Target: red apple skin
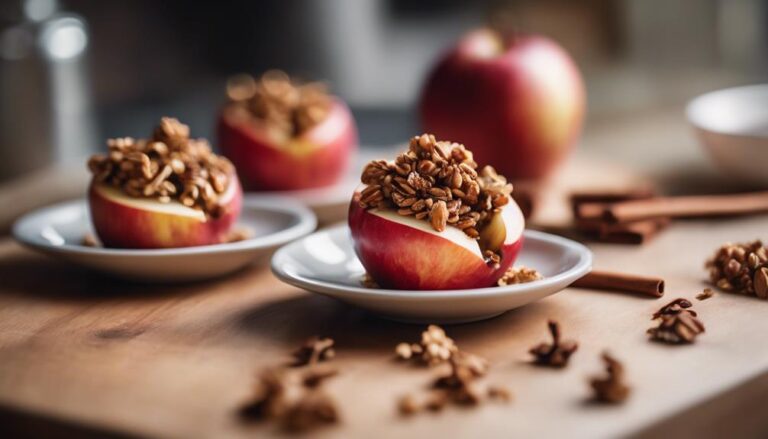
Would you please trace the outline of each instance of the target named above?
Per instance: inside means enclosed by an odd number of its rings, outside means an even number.
[[[439,236],[399,223],[380,217],[359,206],[357,193],[351,202],[348,219],[356,253],[370,276],[382,287],[405,290],[438,290],[480,288],[494,286],[498,280],[513,263],[522,247],[523,241],[522,234],[505,243],[501,249],[502,257],[498,268],[489,267],[482,259],[465,248]],[[523,222],[522,215],[516,205],[509,203],[510,217],[518,217],[517,221]]]
[[[225,107],[218,119],[217,130],[220,150],[235,164],[246,191],[263,191],[294,190],[333,185],[344,175],[351,157],[357,148],[358,138],[355,122],[347,106],[335,97],[331,109],[325,120],[297,138],[285,140],[286,144],[277,144],[264,129],[257,127],[247,119],[229,117]]]
[[[221,243],[239,216],[242,205],[242,190],[237,177],[233,177],[230,188],[222,195],[224,206],[224,214],[215,219],[207,218],[202,214],[195,217],[175,213],[161,210],[152,210],[163,203],[153,200],[143,200],[139,208],[130,200],[128,195],[120,193],[123,198],[117,199],[112,195],[118,191],[113,188],[107,188],[103,185],[92,183],[89,189],[89,204],[92,221],[96,232],[100,240],[106,247],[115,248],[150,249],[197,246]],[[193,209],[184,206],[174,199],[175,207],[187,212]]]
[[[490,30],[479,30],[468,34],[442,58],[431,73],[424,87],[419,107],[422,124],[425,131],[464,144],[473,151],[476,162],[492,164],[500,173],[513,180],[542,178],[552,172],[571,150],[580,135],[585,111],[585,88],[579,70],[566,52],[556,43],[542,36],[514,36],[506,45]]]

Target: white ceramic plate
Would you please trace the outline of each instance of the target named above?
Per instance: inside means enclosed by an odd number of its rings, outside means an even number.
[[[692,100],[688,105],[686,111],[689,122],[693,125],[699,138],[715,163],[733,179],[768,188],[768,175],[765,171],[765,163],[768,163],[768,84],[763,84],[725,89],[704,94]]]
[[[114,249],[83,246],[82,241],[85,235],[93,233],[86,200],[80,200],[61,203],[32,212],[19,219],[13,226],[13,236],[21,243],[33,249],[54,257],[134,281],[169,282],[184,282],[212,278],[233,272],[261,258],[268,257],[278,246],[306,235],[314,230],[317,224],[315,215],[307,208],[284,198],[254,198],[246,196],[243,201],[243,209],[237,226],[251,232],[252,236],[242,241],[216,245],[168,249],[146,250]]]
[[[325,229],[285,246],[276,252],[272,259],[272,269],[276,276],[285,282],[307,290],[329,296],[374,312],[395,320],[424,323],[461,323],[489,318],[540,299],[561,290],[590,271],[592,258],[590,250],[578,243],[558,236],[534,231],[524,231],[524,245],[516,264],[535,268],[544,275],[545,279],[529,283],[500,287],[460,290],[424,291],[410,291],[366,288],[360,285],[364,270],[354,251],[347,225]]]
[[[361,172],[365,164],[372,160],[393,157],[397,153],[406,149],[408,145],[398,145],[393,147],[362,147],[354,157],[343,178],[335,185],[323,188],[287,191],[249,192],[249,196],[256,198],[271,198],[277,196],[284,196],[297,201],[309,207],[317,215],[318,221],[322,224],[329,224],[346,219],[352,194],[360,184]]]

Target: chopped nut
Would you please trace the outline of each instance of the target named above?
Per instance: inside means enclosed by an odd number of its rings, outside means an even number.
[[[523,266],[509,268],[497,283],[498,286],[502,286],[525,283],[543,279],[543,276],[534,269]]]
[[[128,137],[108,140],[109,155],[96,154],[88,160],[88,167],[93,175],[94,182],[103,183],[121,190],[129,196],[140,198],[152,198],[164,203],[177,200],[186,206],[201,210],[211,217],[218,217],[224,212],[219,203],[219,198],[228,188],[230,176],[234,174],[234,167],[226,158],[213,154],[206,140],[189,138],[189,127],[172,118],[163,117],[155,130],[152,138],[136,140]]]
[[[696,299],[702,301],[710,298],[714,296],[714,292],[712,289],[708,288],[704,288],[704,290],[700,293],[696,295]]]
[[[727,243],[720,247],[706,263],[706,267],[709,272],[710,282],[718,288],[724,291],[752,295],[762,299],[768,299],[768,250],[759,239],[748,243],[733,244]]]
[[[411,349],[411,345],[407,343],[399,343],[395,349],[396,354],[399,359],[407,360],[412,358],[413,354],[413,350]]]
[[[472,154],[462,144],[440,141],[428,133],[411,138],[408,151],[398,155],[392,163],[381,160],[372,161],[365,166],[360,180],[369,186],[361,192],[358,202],[363,208],[393,208],[401,215],[427,219],[435,230],[442,231],[449,225],[459,228],[472,238],[477,238],[491,212],[509,203],[512,190],[512,186],[492,168],[487,166],[478,173]]]
[[[560,332],[558,323],[551,320],[548,323],[548,327],[553,340],[552,344],[546,343],[542,343],[530,349],[530,353],[534,356],[534,360],[535,364],[553,367],[557,368],[561,368],[566,366],[570,357],[578,348],[578,344],[572,340],[560,340]]]
[[[306,340],[302,346],[293,353],[294,359],[293,366],[298,366],[313,365],[322,361],[326,361],[331,359],[335,356],[335,352],[333,348],[334,344],[334,340],[329,338],[321,338],[314,336]]]
[[[82,241],[82,245],[88,247],[99,247],[100,243],[94,234],[90,233],[86,233],[83,237]]]
[[[488,397],[491,399],[496,400],[503,402],[510,402],[512,399],[512,393],[506,387],[498,386],[489,386],[487,390]]]
[[[284,377],[277,370],[267,369],[257,378],[255,393],[253,400],[244,405],[240,411],[240,415],[246,419],[258,420],[274,418],[281,416],[285,412],[286,406]]]
[[[293,432],[304,432],[325,425],[336,423],[339,418],[335,403],[329,395],[320,390],[310,390],[298,401],[287,409],[285,414],[282,418],[282,424],[285,430]]]
[[[367,273],[365,273],[362,278],[361,281],[362,286],[367,288],[371,288],[378,289],[379,287],[378,283]]]
[[[597,377],[590,380],[590,384],[594,394],[594,399],[599,402],[614,404],[620,403],[626,400],[630,393],[630,389],[624,382],[624,369],[623,365],[609,354],[606,352],[602,354],[602,358],[606,365],[606,375],[602,377]]]
[[[305,387],[312,388],[319,387],[323,382],[329,378],[336,376],[338,374],[338,370],[334,368],[328,367],[324,367],[316,366],[311,368],[304,374],[302,378],[302,382]]]
[[[254,233],[250,230],[245,228],[237,228],[230,231],[225,238],[225,242],[229,243],[236,242],[244,241],[252,238]]]
[[[294,432],[305,431],[325,425],[337,422],[339,415],[333,399],[323,390],[321,384],[327,379],[336,375],[337,371],[331,368],[314,367],[300,376],[288,374],[285,370],[271,369],[265,370],[258,378],[255,393],[253,399],[242,407],[239,413],[244,420],[273,420],[279,422],[285,430]]]
[[[692,305],[688,300],[680,298],[673,301],[663,307],[652,316],[654,320],[659,320],[658,326],[648,329],[647,333],[649,334],[652,340],[672,344],[678,344],[693,343],[698,335],[705,331],[703,323],[698,319],[695,311],[689,309]]]
[[[401,414],[405,416],[409,416],[415,414],[420,410],[420,406],[412,395],[404,395],[398,402],[398,409]]]

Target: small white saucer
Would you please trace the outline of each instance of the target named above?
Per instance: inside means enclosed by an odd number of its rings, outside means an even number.
[[[536,231],[525,231],[523,249],[515,264],[537,269],[546,278],[529,283],[499,287],[459,290],[425,291],[411,291],[365,288],[361,283],[364,269],[354,252],[347,225],[341,225],[326,230],[322,230],[285,246],[276,252],[272,259],[272,270],[278,278],[292,285],[341,300],[395,320],[422,323],[459,323],[486,319],[548,296],[561,290],[590,271],[592,260],[591,251],[583,245],[561,237]]]
[[[268,257],[272,251],[281,245],[301,237],[313,231],[317,225],[316,217],[309,209],[293,201],[282,198],[254,198],[246,196],[243,201],[243,208],[237,227],[248,231],[252,237],[236,242],[205,246],[168,249],[145,250],[115,249],[83,246],[83,237],[93,233],[86,200],[78,200],[61,203],[32,212],[17,220],[13,227],[13,235],[16,240],[33,249],[54,257],[134,281],[149,282],[179,282],[194,281],[216,277],[233,272],[260,258]]]

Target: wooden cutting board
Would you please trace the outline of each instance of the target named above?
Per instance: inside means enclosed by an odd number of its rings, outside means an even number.
[[[763,408],[768,396],[767,302],[747,297],[721,294],[694,305],[708,329],[695,345],[667,347],[646,341],[651,312],[675,297],[693,298],[704,286],[703,260],[722,242],[765,238],[768,216],[726,220],[678,222],[649,245],[641,247],[593,245],[596,267],[663,276],[667,281],[667,295],[658,300],[622,294],[570,289],[489,321],[446,328],[462,349],[487,357],[493,365],[486,382],[507,385],[516,395],[512,404],[489,404],[470,409],[448,408],[444,412],[401,419],[394,408],[398,396],[423,389],[434,372],[405,366],[391,360],[397,342],[416,340],[422,327],[390,322],[337,302],[279,283],[265,267],[254,267],[221,281],[181,286],[152,286],[123,283],[32,254],[6,239],[0,241],[0,427],[49,436],[80,433],[175,437],[263,437],[280,433],[273,424],[242,424],[234,413],[250,394],[256,370],[285,362],[287,355],[307,337],[316,334],[336,338],[339,376],[328,383],[328,389],[338,400],[343,422],[320,431],[315,437],[607,437],[636,434],[649,437],[660,434],[707,437],[767,434],[768,424]],[[626,405],[605,408],[588,402],[587,377],[603,371],[598,356],[606,348],[626,364],[632,394]],[[530,366],[527,348],[546,339],[545,322],[549,317],[560,321],[566,336],[578,339],[580,347],[566,370],[547,370]]]

